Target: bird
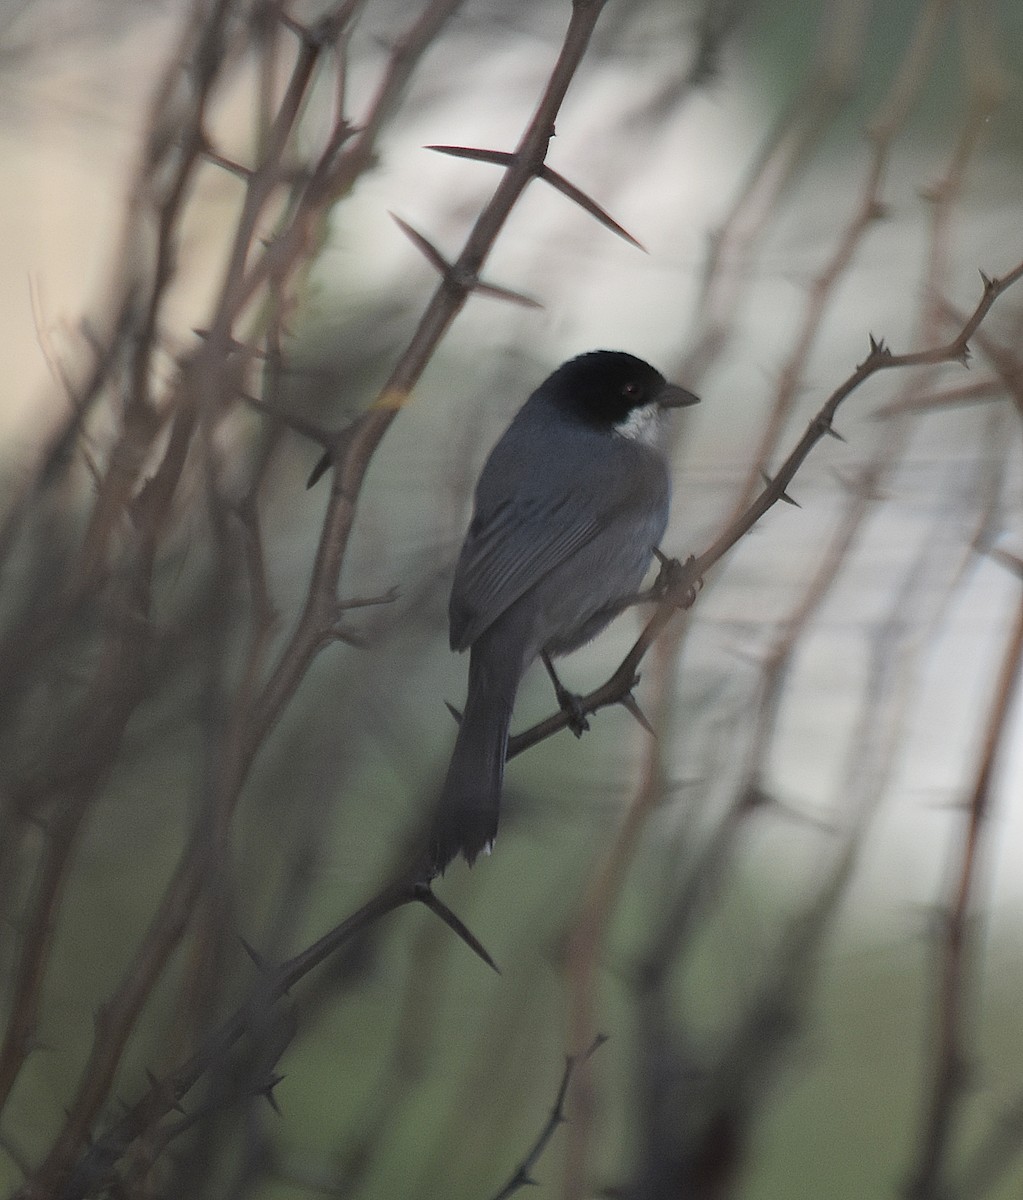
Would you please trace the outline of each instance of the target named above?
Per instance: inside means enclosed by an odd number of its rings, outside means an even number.
[[[551,660],[590,641],[636,598],[667,526],[671,493],[669,465],[660,444],[666,410],[698,403],[698,396],[672,383],[646,361],[622,351],[594,350],[564,362],[529,397],[487,457],[475,490],[473,514],[458,557],[449,602],[449,638],[452,651],[469,651],[467,697],[431,827],[429,852],[434,871],[442,872],[460,853],[471,866],[481,852],[489,852],[496,838],[510,723],[519,683],[526,669],[539,657],[548,667],[563,709],[574,700],[557,679]]]

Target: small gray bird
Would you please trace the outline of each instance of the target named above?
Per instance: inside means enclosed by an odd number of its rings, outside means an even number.
[[[664,409],[698,403],[696,395],[666,382],[657,370],[631,354],[600,350],[563,363],[529,398],[487,458],[476,488],[474,513],[457,564],[449,606],[451,649],[470,650],[468,694],[432,830],[431,859],[439,872],[460,852],[470,864],[495,840],[510,722],[518,685],[526,668],[540,655],[549,660],[585,644],[635,599],[667,525],[671,475],[658,443]]]

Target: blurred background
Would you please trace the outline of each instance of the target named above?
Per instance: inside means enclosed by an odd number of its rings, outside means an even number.
[[[481,278],[539,301],[541,309],[447,288],[392,213],[454,262],[502,177],[502,166],[435,153],[433,144],[513,151],[542,95],[569,28],[569,0],[314,4],[212,0],[10,0],[0,4],[1,456],[0,816],[0,1185],[22,1196],[506,1196],[534,1177],[540,1196],[1008,1198],[1023,1185],[1023,827],[1019,713],[1023,283],[1001,294],[970,341],[971,359],[879,372],[848,397],[788,492],[717,565],[645,659],[636,693],[656,740],[618,706],[595,713],[582,741],[562,730],[509,765],[500,837],[489,859],[453,865],[433,887],[500,965],[498,976],[422,904],[370,921],[282,997],[269,992],[274,969],[361,908],[419,846],[451,747],[467,662],[447,649],[446,593],[486,452],[527,395],[564,358],[599,347],[637,353],[703,397],[674,424],[675,501],[665,551],[701,555],[762,488],[877,338],[897,353],[951,344],[995,279],[1023,260],[1023,10],[1015,0],[607,0],[560,110],[546,162],[626,227],[640,250],[538,179],[529,184],[487,255]],[[329,480],[305,490],[325,440],[372,421],[378,392],[399,375],[414,391],[357,471],[351,439],[335,442],[357,500],[349,532]],[[563,664],[565,683],[586,693],[610,677],[650,613],[635,612]],[[521,690],[514,728],[527,728],[556,707],[542,669]],[[338,610],[321,604],[323,546],[339,548]],[[448,302],[451,322],[414,357],[422,314]]]

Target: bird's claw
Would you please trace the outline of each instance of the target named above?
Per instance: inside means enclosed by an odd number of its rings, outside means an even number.
[[[568,727],[577,738],[581,738],[590,728],[585,709],[580,696],[560,686],[556,691],[556,696],[560,709],[566,716]]]
[[[659,572],[650,590],[650,597],[659,601],[680,588],[695,561],[695,556],[689,556],[684,563],[676,558],[665,556],[658,548],[654,548],[654,554],[659,564]],[[677,603],[678,607],[686,609],[691,607],[703,585],[703,579],[699,578],[687,587]]]

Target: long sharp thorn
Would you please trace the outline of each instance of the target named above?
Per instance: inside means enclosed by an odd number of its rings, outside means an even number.
[[[801,505],[790,496],[787,492],[783,490],[778,498],[782,501],[800,509]],[[768,486],[773,486],[774,480],[766,473],[762,469],[760,473],[764,483]]]
[[[498,299],[502,299],[521,306],[533,309],[540,309],[544,307],[541,302],[525,294],[517,292],[507,288],[477,280],[471,289],[477,293],[491,296]]]
[[[257,1089],[259,1095],[263,1096],[278,1116],[282,1115],[280,1107],[274,1092],[275,1087],[285,1078],[282,1074],[274,1073],[268,1079],[265,1084]]]
[[[423,235],[393,212],[388,213],[399,227],[441,275],[446,276],[450,273],[451,266],[434,245]]]
[[[427,145],[425,149],[455,157],[477,161],[488,162],[497,165],[509,165],[514,161],[515,155],[509,152],[467,147],[446,145]]]
[[[417,899],[432,911],[485,963],[496,973],[500,975],[500,970],[489,953],[479,940],[445,903],[440,900],[425,883],[417,887]]]
[[[656,732],[651,724],[641,709],[633,694],[630,692],[621,698],[620,703],[652,737],[656,737]]]
[[[616,221],[599,205],[586,194],[561,175],[545,165],[539,169],[538,177],[553,187],[582,208],[608,229],[646,254],[646,248]]]
[[[242,947],[255,966],[261,973],[265,973],[267,969],[267,965],[264,959],[258,952],[244,937],[239,935],[239,941]]]
[[[582,208],[608,229],[645,253],[647,249],[595,201],[559,173],[542,163],[535,175],[553,187]],[[449,145],[428,145],[426,149],[456,157],[498,165],[509,166],[515,161],[515,155],[509,152]]]

